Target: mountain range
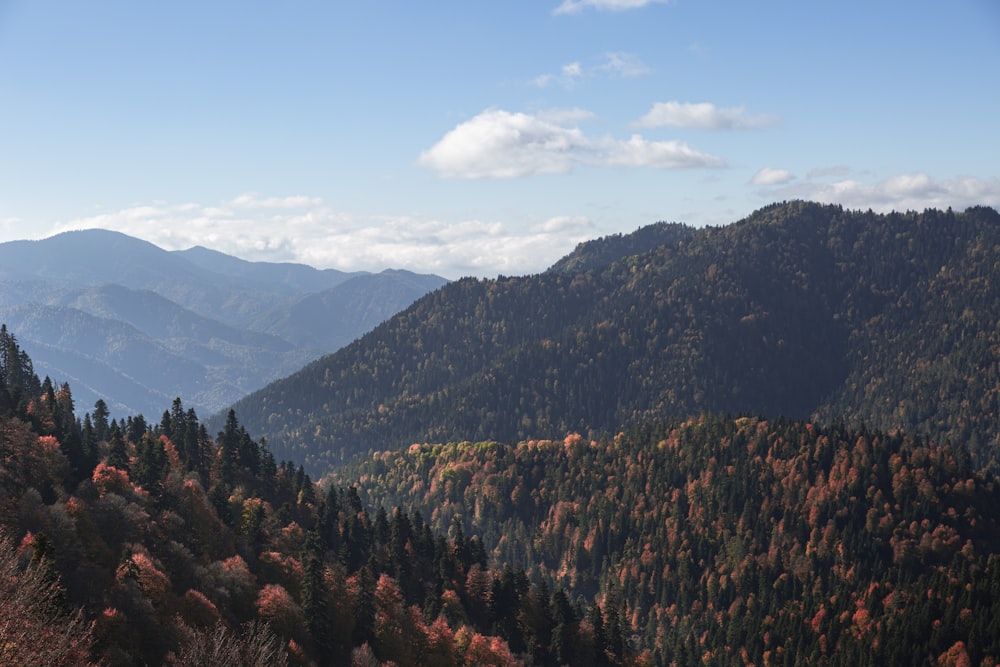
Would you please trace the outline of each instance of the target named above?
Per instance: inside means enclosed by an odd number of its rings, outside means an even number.
[[[461,279],[427,295],[352,344],[238,401],[234,408],[251,433],[265,437],[278,455],[306,462],[307,471],[319,475],[355,457],[420,442],[554,438],[573,430],[593,438],[656,418],[715,413],[767,415],[864,425],[964,443],[983,465],[995,457],[1000,424],[1000,289],[995,277],[1000,260],[1000,215],[991,208],[882,214],[803,202],[788,202],[763,208],[745,219],[723,227],[697,229],[665,225],[585,245],[541,275],[485,280]],[[642,238],[653,240],[644,252]]]
[[[996,485],[1000,355],[1000,302],[994,282],[1000,249],[1000,214],[989,208],[881,215],[801,202],[769,206],[734,224],[709,230],[662,224],[586,243],[542,275],[454,282],[426,295],[344,348],[263,389],[206,423],[177,398],[159,421],[130,417],[116,423],[101,409],[78,417],[70,387],[40,380],[14,332],[0,326],[0,593],[0,653],[25,664],[229,664],[406,665],[794,665],[997,664],[1000,650],[1000,485]],[[101,314],[49,334],[51,341],[106,341],[110,330],[87,328],[116,312],[115,289],[81,287],[34,309],[87,307]],[[183,333],[221,325],[181,318],[153,292],[119,288],[147,306],[136,325]],[[240,344],[258,344],[249,327],[231,327]],[[144,356],[126,345],[112,367]]]
[[[31,354],[39,373],[74,386],[74,399],[86,407],[103,398],[113,413],[155,416],[175,397],[182,396],[189,406],[207,414],[220,410],[245,394],[298,369],[311,360],[342,347],[427,292],[446,284],[445,278],[395,270],[374,273],[319,270],[302,264],[251,262],[200,247],[172,252],[120,233],[102,230],[66,232],[41,241],[17,241],[0,244],[0,316]]]

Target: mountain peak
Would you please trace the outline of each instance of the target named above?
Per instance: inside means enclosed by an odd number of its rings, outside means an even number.
[[[625,257],[644,253],[662,245],[674,245],[691,235],[696,229],[681,223],[668,223],[663,221],[642,227],[627,235],[616,234],[580,243],[572,252],[562,258],[550,267],[549,272],[566,274],[579,273],[602,268]]]

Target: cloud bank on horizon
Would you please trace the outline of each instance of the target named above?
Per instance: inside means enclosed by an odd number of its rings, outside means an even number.
[[[12,2],[0,15],[0,124],[0,159],[0,241],[92,227],[114,229],[175,250],[199,244],[249,259],[299,262],[348,270],[408,269],[450,277],[529,273],[543,270],[583,240],[667,219],[699,225],[730,223],[773,201],[796,198],[880,211],[1000,204],[999,137],[991,111],[1000,105],[1000,92],[983,75],[1000,67],[1000,7],[986,0],[941,5],[930,0],[917,0],[905,10],[853,0],[774,8],[731,0],[709,7],[692,0],[516,0],[498,7],[447,2],[417,9],[398,0],[386,6],[206,6],[186,0],[154,7],[114,0],[96,11],[61,2],[57,14],[45,3]]]
[[[588,218],[555,217],[521,230],[514,230],[498,221],[468,220],[458,223],[402,217],[362,219],[330,209],[320,198],[302,196],[261,198],[255,194],[243,194],[221,205],[207,206],[193,203],[140,206],[69,221],[54,228],[51,233],[90,228],[112,229],[147,240],[165,249],[178,250],[202,245],[253,261],[294,262],[349,271],[377,271],[389,267],[438,274],[450,279],[466,276],[522,275],[542,271],[579,244],[596,236],[594,225]],[[968,177],[938,182],[925,173],[901,174],[872,185],[849,179],[828,181],[812,176],[797,184],[793,174],[782,169],[763,168],[751,179],[753,184],[769,188],[773,200],[804,199],[879,212],[987,205],[1000,208],[1000,177],[985,181]]]
[[[555,217],[516,233],[498,221],[469,220],[450,224],[435,220],[398,217],[362,219],[330,209],[322,200],[306,196],[266,197],[247,192],[221,204],[208,206],[195,203],[142,205],[68,221],[57,226],[52,233],[95,228],[110,229],[146,240],[166,250],[180,250],[200,245],[253,261],[293,262],[348,271],[379,271],[385,268],[409,269],[417,272],[436,273],[450,279],[466,276],[529,274],[547,266],[553,251],[566,254],[578,243],[593,237],[593,226],[584,218]]]

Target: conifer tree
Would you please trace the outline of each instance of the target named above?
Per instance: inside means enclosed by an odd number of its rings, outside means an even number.
[[[128,451],[120,429],[116,425],[111,428],[110,434],[109,449],[107,459],[107,465],[123,470],[129,471],[130,463]]]

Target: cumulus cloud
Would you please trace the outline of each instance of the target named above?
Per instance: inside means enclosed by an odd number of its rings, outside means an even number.
[[[787,170],[778,168],[764,167],[754,174],[750,181],[750,185],[777,185],[787,183],[796,178],[793,174]]]
[[[294,262],[349,271],[378,271],[388,268],[401,268],[455,278],[466,276],[519,275],[543,270],[582,241],[595,237],[595,228],[588,218],[562,216],[543,220],[524,230],[513,230],[498,221],[480,220],[444,221],[411,217],[359,217],[334,210],[315,197],[260,198],[256,195],[242,195],[217,206],[193,204],[138,206],[68,221],[51,230],[52,234],[73,229],[101,228],[116,230],[151,242],[166,249],[177,250],[201,245],[253,261]],[[260,204],[270,200],[270,207]]]
[[[641,8],[651,4],[659,4],[668,2],[668,0],[564,0],[561,4],[553,10],[553,14],[575,14],[580,12],[585,8],[593,8],[598,10],[619,11]]]
[[[603,144],[603,149],[596,161],[600,163],[617,166],[646,167],[669,169],[720,167],[724,165],[724,161],[716,156],[698,151],[679,141],[648,141],[639,135],[634,135],[627,141],[606,140]]]
[[[534,114],[514,113],[502,110],[488,110],[457,126],[418,158],[419,165],[432,169],[443,177],[461,179],[498,178],[515,178],[541,173],[566,173],[578,164],[597,166],[624,166],[668,169],[721,167],[725,162],[719,157],[698,151],[681,142],[673,141],[647,141],[638,134],[625,141],[608,138],[594,140],[588,137],[576,126],[577,122],[589,119],[592,115],[582,110]]]
[[[457,126],[432,147],[420,155],[418,164],[432,169],[445,177],[466,179],[487,178],[514,178],[539,173],[557,173],[570,171],[574,160],[573,153],[586,146],[586,139],[578,128],[570,127],[536,116],[499,110],[488,110]]]
[[[684,103],[676,101],[655,103],[651,110],[634,123],[640,127],[673,127],[714,130],[733,129],[752,129],[772,125],[780,121],[776,116],[766,115],[748,115],[744,106],[724,108],[718,107],[711,103]]]
[[[880,212],[895,210],[922,210],[926,208],[948,208],[961,209],[976,205],[1000,206],[1000,178],[981,179],[965,176],[938,181],[922,171],[891,176],[876,183],[866,183],[853,179],[844,179],[829,183],[807,182],[767,191],[767,197],[799,198],[843,205],[850,208],[871,209]]]

